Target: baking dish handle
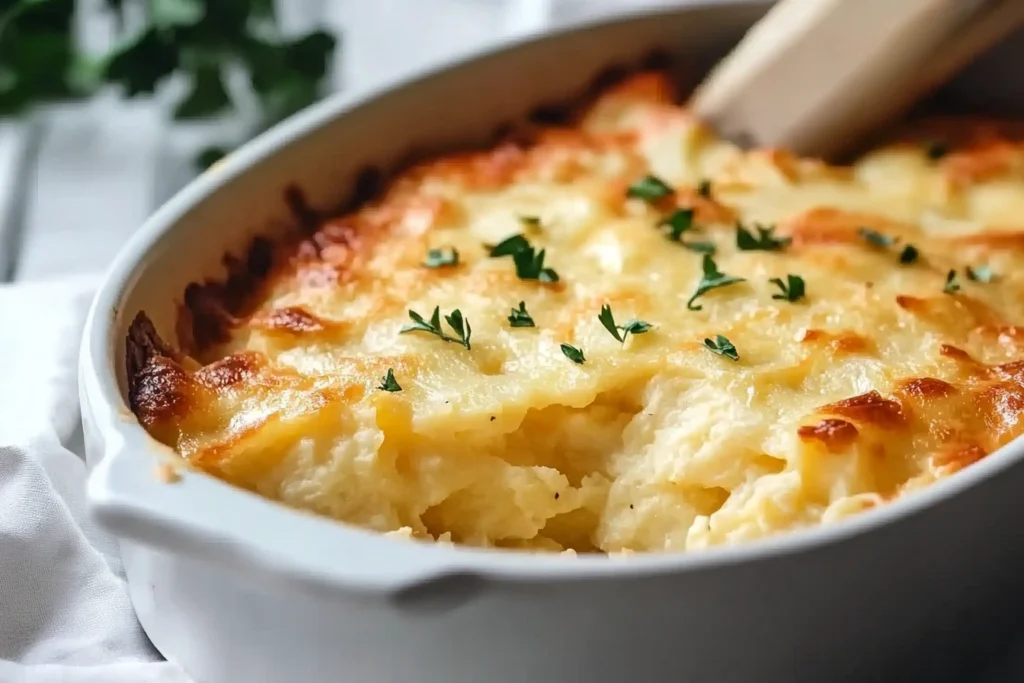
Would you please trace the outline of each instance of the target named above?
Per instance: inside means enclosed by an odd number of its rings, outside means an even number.
[[[263,578],[322,593],[372,599],[392,599],[401,607],[452,607],[474,594],[483,583],[480,576],[467,572],[455,562],[458,549],[395,538],[349,526],[286,507],[197,472],[172,470],[168,453],[152,453],[159,446],[135,424],[135,428],[144,435],[131,444],[121,437],[127,429],[121,425],[116,438],[105,438],[102,458],[95,464],[88,483],[89,508],[95,520],[118,537],[194,559],[236,569],[248,575],[263,574]]]

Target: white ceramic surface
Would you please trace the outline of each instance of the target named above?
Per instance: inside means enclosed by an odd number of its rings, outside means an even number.
[[[320,681],[458,683],[673,681],[743,682],[905,680],[909,675],[951,680],[998,644],[976,634],[1012,618],[1024,563],[1024,529],[1014,517],[1024,480],[1021,444],[1016,443],[929,490],[844,523],[750,544],[691,554],[568,558],[419,544],[380,536],[284,508],[202,474],[188,473],[176,484],[163,483],[155,473],[167,450],[149,438],[125,406],[124,342],[127,325],[144,309],[166,338],[171,338],[178,295],[189,282],[220,273],[222,253],[240,250],[251,236],[287,221],[282,189],[298,182],[314,206],[335,206],[366,162],[386,167],[412,148],[448,148],[482,140],[501,123],[520,118],[536,105],[575,94],[608,64],[634,63],[654,47],[675,53],[693,79],[763,11],[764,3],[731,1],[650,12],[561,32],[489,53],[386,91],[348,93],[308,110],[255,141],[193,183],[155,214],[121,251],[93,305],[83,341],[80,386],[91,475],[88,498],[97,520],[121,537],[124,562],[139,619],[158,648],[203,683]]]

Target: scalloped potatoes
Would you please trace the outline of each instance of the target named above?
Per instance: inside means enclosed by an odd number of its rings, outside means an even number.
[[[142,319],[129,340],[132,408],[150,432],[200,469],[283,503],[376,530],[474,545],[587,552],[672,551],[732,543],[835,520],[885,503],[971,464],[1019,435],[1024,390],[1024,304],[1020,266],[1024,232],[1014,226],[1024,211],[1024,151],[1010,127],[975,121],[921,123],[911,128],[911,138],[870,152],[849,167],[835,167],[775,150],[742,151],[716,138],[673,101],[663,75],[646,72],[608,90],[570,126],[541,128],[531,142],[432,160],[402,172],[380,197],[349,214],[324,220],[313,233],[273,248],[273,266],[258,287],[253,277],[189,288],[179,351],[155,339]],[[271,263],[264,248],[248,267],[262,276]],[[493,257],[494,247],[518,235],[519,250]],[[258,294],[256,307],[243,308],[239,288]],[[637,189],[646,177],[664,183],[664,189]],[[716,275],[732,281],[698,292]],[[610,325],[598,320],[605,306],[614,318]]]

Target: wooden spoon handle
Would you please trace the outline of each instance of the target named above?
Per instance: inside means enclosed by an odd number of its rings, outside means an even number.
[[[788,148],[800,154],[829,157],[851,149],[862,137],[906,111],[918,98],[950,77],[974,57],[1024,22],[1024,0],[780,0],[695,91],[691,104],[696,114],[716,127],[721,134],[742,143]]]

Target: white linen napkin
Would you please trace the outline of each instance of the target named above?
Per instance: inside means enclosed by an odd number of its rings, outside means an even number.
[[[66,447],[81,426],[77,395],[77,354],[84,320],[96,278],[82,277],[64,281],[0,286],[0,542],[0,683],[189,683],[180,667],[163,661],[143,633],[131,607],[115,542],[88,521],[85,504],[86,467],[82,457]]]

